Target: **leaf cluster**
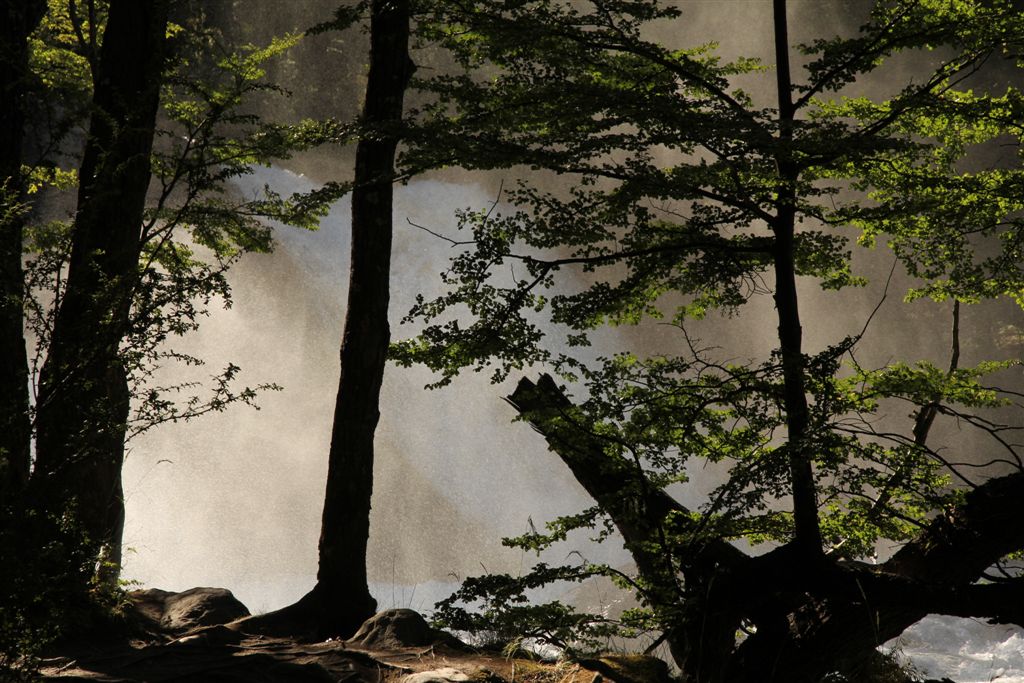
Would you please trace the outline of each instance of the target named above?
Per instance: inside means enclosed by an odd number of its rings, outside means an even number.
[[[555,646],[569,656],[598,652],[612,636],[635,637],[651,627],[644,610],[630,610],[618,618],[582,613],[557,600],[534,605],[530,596],[538,588],[554,584],[575,583],[606,574],[607,568],[596,566],[551,566],[541,563],[523,576],[515,577],[505,574],[494,574],[468,578],[457,592],[437,604],[433,619],[438,626],[473,635],[477,642],[485,646],[505,647],[509,644],[527,641]]]

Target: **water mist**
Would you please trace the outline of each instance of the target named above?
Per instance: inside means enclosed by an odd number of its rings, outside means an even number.
[[[338,202],[316,233],[275,227],[276,252],[246,257],[231,274],[235,297],[231,309],[212,311],[198,335],[180,342],[178,347],[206,360],[206,375],[232,362],[242,367],[244,383],[277,382],[284,390],[261,395],[259,412],[240,406],[190,422],[163,426],[133,441],[124,474],[127,512],[125,577],[170,590],[202,585],[228,586],[253,610],[270,610],[295,600],[313,585],[331,424],[339,369],[337,362],[348,273],[349,202]],[[523,533],[532,519],[538,523],[587,506],[585,493],[548,450],[542,438],[522,424],[510,424],[515,412],[502,400],[515,382],[492,386],[485,375],[469,373],[444,390],[425,391],[430,372],[388,366],[376,442],[375,485],[369,551],[370,578],[380,605],[427,609],[461,578],[485,570],[518,572],[536,559],[500,546],[500,537]],[[397,190],[391,314],[393,337],[412,335],[415,329],[398,323],[418,293],[438,294],[438,278],[452,252],[449,244],[411,224],[450,232],[457,207],[487,208],[495,199],[478,186],[419,180]],[[267,184],[281,193],[309,190],[314,183],[285,170],[261,169],[238,188],[246,193]],[[626,561],[620,548],[596,549],[577,547],[592,561]],[[165,385],[185,378],[174,369],[157,380]]]

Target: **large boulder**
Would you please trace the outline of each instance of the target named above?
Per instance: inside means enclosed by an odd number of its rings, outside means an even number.
[[[178,593],[174,593],[166,598],[163,622],[166,628],[175,631],[228,623],[236,619],[250,615],[249,611],[228,589],[198,587]]]
[[[407,647],[422,647],[441,644],[456,647],[462,644],[450,634],[432,628],[420,614],[410,609],[390,609],[378,613],[363,623],[355,635],[346,642],[351,646],[363,649],[395,649]]]
[[[218,588],[199,587],[176,593],[155,589],[135,591],[129,595],[135,605],[136,611],[151,626],[170,633],[181,633],[200,627],[224,624],[249,615],[249,611],[228,589]]]
[[[129,592],[128,597],[133,607],[132,611],[147,631],[164,632],[163,621],[165,606],[165,601],[174,592],[157,589],[143,589]]]

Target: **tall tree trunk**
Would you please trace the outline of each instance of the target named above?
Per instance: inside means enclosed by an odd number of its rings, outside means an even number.
[[[809,415],[805,384],[801,326],[795,278],[794,245],[796,218],[796,183],[799,173],[791,156],[795,110],[793,102],[789,60],[788,31],[785,0],[773,0],[779,127],[779,150],[776,155],[780,184],[776,215],[771,226],[775,236],[774,260],[775,264],[775,300],[778,318],[778,333],[784,380],[783,400],[786,412],[787,430],[787,452],[789,460],[793,502],[794,534],[793,544],[810,558],[822,555],[822,543],[818,520],[817,497],[810,449],[806,443]]]
[[[31,427],[29,408],[27,358],[23,328],[23,299],[22,244],[24,223],[22,165],[22,149],[24,122],[24,96],[28,71],[28,37],[47,9],[44,0],[1,0],[0,5],[0,501],[8,499],[8,495],[24,487],[29,476]]]
[[[366,560],[374,455],[374,434],[379,416],[379,397],[390,334],[388,316],[394,160],[398,142],[396,129],[402,117],[404,94],[413,67],[408,53],[410,11],[408,0],[374,0],[371,5],[371,35],[370,64],[362,122],[381,131],[358,142],[352,206],[351,266],[346,316],[340,354],[341,374],[334,416],[319,552],[319,569],[313,595],[325,608],[318,619],[320,635],[350,636],[377,608],[367,586]]]
[[[136,283],[144,205],[151,176],[150,161],[164,62],[168,6],[167,0],[112,0],[94,77],[93,109],[82,164],[66,291],[60,303],[47,358],[41,374],[37,418],[37,457],[35,473],[53,509],[74,505],[79,523],[112,566],[119,563],[124,511],[121,483],[125,431],[130,402],[126,370],[118,348],[128,330],[132,294]]]

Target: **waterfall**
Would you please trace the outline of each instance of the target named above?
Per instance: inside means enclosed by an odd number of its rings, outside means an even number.
[[[338,355],[348,274],[349,204],[345,199],[334,206],[316,233],[283,226],[274,227],[277,247],[272,255],[247,255],[229,275],[235,291],[231,309],[213,309],[197,335],[180,341],[176,346],[208,361],[201,374],[211,375],[231,361],[242,368],[242,383],[277,382],[284,391],[262,395],[259,411],[239,406],[189,422],[162,426],[132,442],[124,473],[127,511],[125,577],[170,590],[202,585],[228,586],[252,609],[269,610],[292,602],[313,585],[331,424],[339,370]],[[519,572],[537,559],[500,546],[500,537],[526,532],[530,519],[540,522],[587,507],[589,499],[538,434],[521,424],[511,424],[515,411],[502,400],[515,382],[493,386],[483,374],[468,373],[443,390],[424,390],[431,377],[427,370],[387,367],[376,441],[375,486],[368,557],[370,576],[380,605],[428,608],[462,578],[485,570]],[[391,316],[393,337],[410,336],[412,327],[398,324],[418,293],[439,293],[439,272],[453,253],[450,245],[411,223],[441,232],[454,230],[454,210],[465,207],[485,208],[496,199],[481,187],[429,180],[412,182],[396,190]],[[312,189],[311,180],[279,168],[259,169],[237,189],[251,193],[267,184],[282,194]],[[594,561],[627,561],[622,548],[594,548],[582,543],[577,549]],[[181,379],[173,369],[160,382]],[[575,548],[559,548],[559,559]]]

